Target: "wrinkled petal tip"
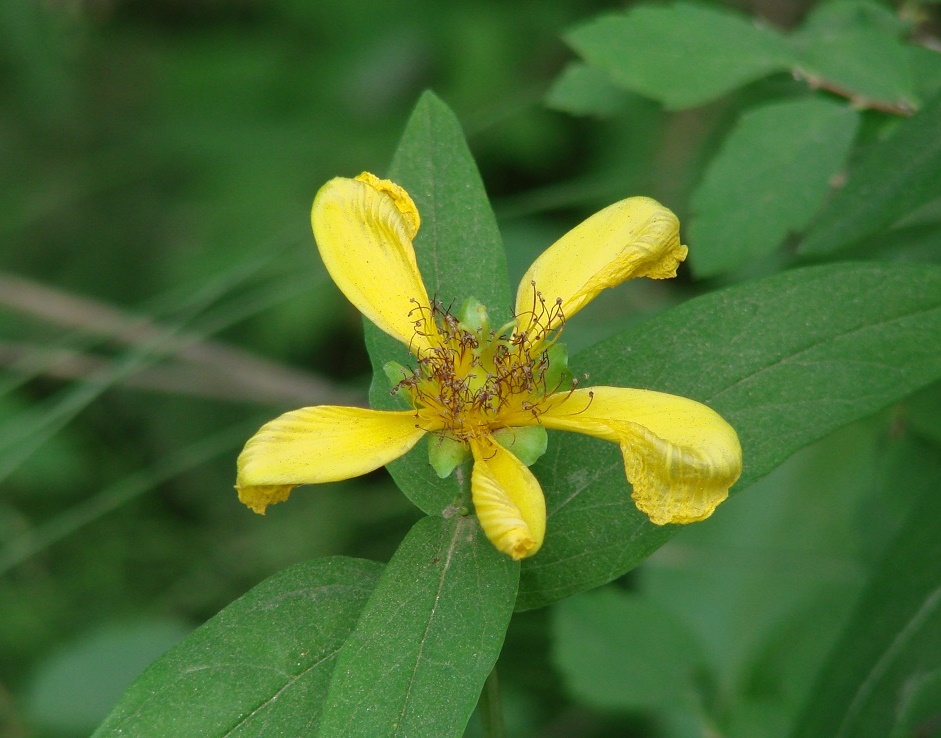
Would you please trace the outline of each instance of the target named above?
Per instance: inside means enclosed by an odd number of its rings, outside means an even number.
[[[741,474],[742,463],[740,447],[733,430],[729,426],[729,436],[696,451],[674,447],[665,453],[662,443],[622,445],[626,474],[633,487],[632,497],[639,510],[647,515],[651,522],[657,525],[694,523],[710,517],[721,502],[727,499],[729,490]]]
[[[541,548],[542,542],[534,536],[530,527],[520,518],[518,509],[507,509],[505,500],[501,500],[499,504],[494,504],[479,493],[474,496],[475,507],[482,529],[497,550],[515,560],[519,560],[533,556]]]
[[[523,535],[515,543],[509,546],[508,550],[502,551],[510,556],[513,560],[520,560],[531,557],[537,553],[541,547],[540,543],[530,537]]]
[[[542,542],[533,537],[531,530],[525,523],[521,524],[517,521],[496,521],[485,510],[482,514],[478,508],[478,516],[482,527],[496,549],[514,560],[521,560],[535,555],[541,547]]]
[[[685,260],[688,254],[688,247],[681,243],[679,233],[679,221],[673,212],[648,198],[637,198],[649,202],[652,212],[633,246],[647,257],[637,261],[635,272],[626,278],[643,277],[654,279],[675,278],[679,264]]]
[[[659,526],[670,524],[688,524],[704,520],[711,516],[720,503],[728,498],[728,490],[716,492],[705,500],[697,500],[695,505],[691,499],[683,499],[684,494],[674,490],[666,499],[651,498],[640,495],[636,492],[632,493],[632,497],[638,509],[649,517],[652,523]],[[695,494],[690,496],[695,498]]]
[[[298,485],[258,486],[244,486],[236,484],[239,500],[257,514],[265,515],[267,506],[285,501],[289,498],[291,491]]]
[[[672,250],[663,255],[662,259],[654,265],[651,269],[645,276],[652,279],[667,279],[676,277],[679,264],[685,260],[688,254],[688,247],[679,243]]]
[[[409,237],[413,239],[417,234],[421,222],[418,210],[414,202],[405,189],[391,181],[382,179],[368,172],[363,172],[354,179],[368,185],[374,189],[385,194],[391,198],[397,210],[401,213],[407,229]]]

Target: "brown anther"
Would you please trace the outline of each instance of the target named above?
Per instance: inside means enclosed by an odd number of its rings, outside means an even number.
[[[529,331],[519,333],[512,330],[514,323],[509,323],[500,330],[468,330],[439,299],[434,299],[429,306],[416,305],[413,309],[422,315],[416,322],[416,335],[426,339],[421,352],[415,352],[417,368],[394,387],[393,394],[405,390],[420,417],[459,440],[487,435],[490,428],[502,427],[501,416],[524,411],[538,418],[545,406],[545,400],[562,386],[547,387],[546,375],[551,365],[546,349],[557,337],[564,319],[561,312],[561,300],[547,306],[544,296],[534,289]]]

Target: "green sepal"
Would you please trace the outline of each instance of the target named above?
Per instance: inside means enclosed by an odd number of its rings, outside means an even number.
[[[548,440],[546,429],[540,425],[533,425],[513,428],[503,428],[495,431],[493,435],[499,444],[511,452],[527,466],[533,465],[547,450]]]
[[[573,375],[568,366],[568,355],[566,346],[561,343],[554,343],[545,351],[548,359],[548,367],[544,375],[544,379],[547,391],[551,392],[571,390],[575,384]]]
[[[486,306],[474,297],[469,297],[463,304],[459,313],[459,321],[465,329],[471,332],[488,331],[490,323],[489,316]]]
[[[389,361],[383,365],[383,370],[391,385],[395,387],[404,380],[411,376],[413,372],[403,365],[395,361]]]
[[[455,468],[459,466],[470,458],[468,444],[445,435],[437,434],[428,434],[428,454],[429,462],[439,477],[443,479],[449,477]]]

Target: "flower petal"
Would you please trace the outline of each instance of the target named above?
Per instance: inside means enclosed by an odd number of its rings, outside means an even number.
[[[471,487],[474,506],[484,532],[497,549],[517,560],[534,555],[540,548],[545,537],[546,517],[545,502],[541,487],[531,472],[514,454],[489,439],[484,441],[472,440],[470,444],[474,459]]]
[[[428,346],[421,333],[434,328],[428,327],[430,313],[428,296],[418,269],[412,241],[418,230],[420,222],[418,211],[406,191],[394,183],[364,172],[355,179],[335,178],[326,183],[317,194],[311,212],[313,233],[323,261],[333,280],[349,300],[380,329],[416,350]]]
[[[728,495],[728,489],[740,476],[742,465],[741,447],[735,430],[711,408],[687,398],[645,390],[610,387],[596,387],[577,390],[538,417],[546,427],[589,434],[620,443],[628,479],[633,485],[632,497],[639,508],[656,524],[695,522],[707,518]]]
[[[403,455],[424,435],[425,430],[417,427],[413,411],[389,412],[350,407],[315,406],[289,412],[267,423],[248,441],[237,462],[237,488],[240,500],[254,511],[263,515],[268,505],[286,500],[294,487],[299,485],[337,481],[365,474]]]
[[[675,276],[678,264],[686,258],[687,248],[679,243],[679,221],[672,212],[654,200],[644,197],[632,197],[611,205],[590,217],[565,235],[537,258],[520,282],[516,302],[516,313],[520,318],[520,333],[536,322],[547,332],[576,313],[602,290],[636,277],[666,278]],[[555,305],[559,305],[563,318],[559,318]]]

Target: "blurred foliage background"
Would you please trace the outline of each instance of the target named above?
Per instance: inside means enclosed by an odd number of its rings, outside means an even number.
[[[503,228],[513,280],[550,243],[591,211],[630,194],[648,194],[686,216],[691,192],[744,102],[760,101],[800,83],[783,73],[746,87],[727,100],[672,114],[648,99],[626,92],[578,117],[571,97],[554,104],[553,82],[574,55],[561,38],[572,25],[625,4],[598,0],[320,3],[303,0],[13,0],[0,4],[0,366],[0,736],[87,735],[147,662],[265,576],[295,562],[334,553],[386,560],[419,514],[381,471],[359,480],[302,491],[261,519],[238,504],[233,489],[235,455],[254,428],[285,409],[321,402],[364,402],[370,374],[358,315],[326,277],[309,233],[308,213],[313,194],[329,177],[384,170],[420,90],[432,87],[462,119]],[[799,705],[888,534],[872,520],[901,520],[908,501],[877,492],[919,460],[911,494],[936,480],[941,464],[936,423],[903,424],[904,406],[846,430],[795,458],[706,523],[689,529],[616,586],[514,618],[501,667],[511,735],[695,735],[694,710],[657,714],[656,706],[677,703],[671,669],[700,673],[727,735],[759,735],[754,727],[785,723]],[[610,689],[640,695],[633,706],[580,679],[579,657],[596,652],[570,628],[583,609],[626,608],[618,617],[666,622],[650,661],[651,685],[620,684]],[[573,352],[704,289],[685,272],[673,283],[630,284],[606,294],[571,322],[566,341]],[[736,6],[785,30],[800,22],[811,2],[757,0]],[[669,623],[685,620],[709,647],[698,654]],[[777,267],[776,254],[720,279],[731,281]],[[790,634],[802,628],[814,636],[791,649]],[[880,124],[864,118],[862,135],[875,136]],[[623,648],[635,649],[625,624]]]

